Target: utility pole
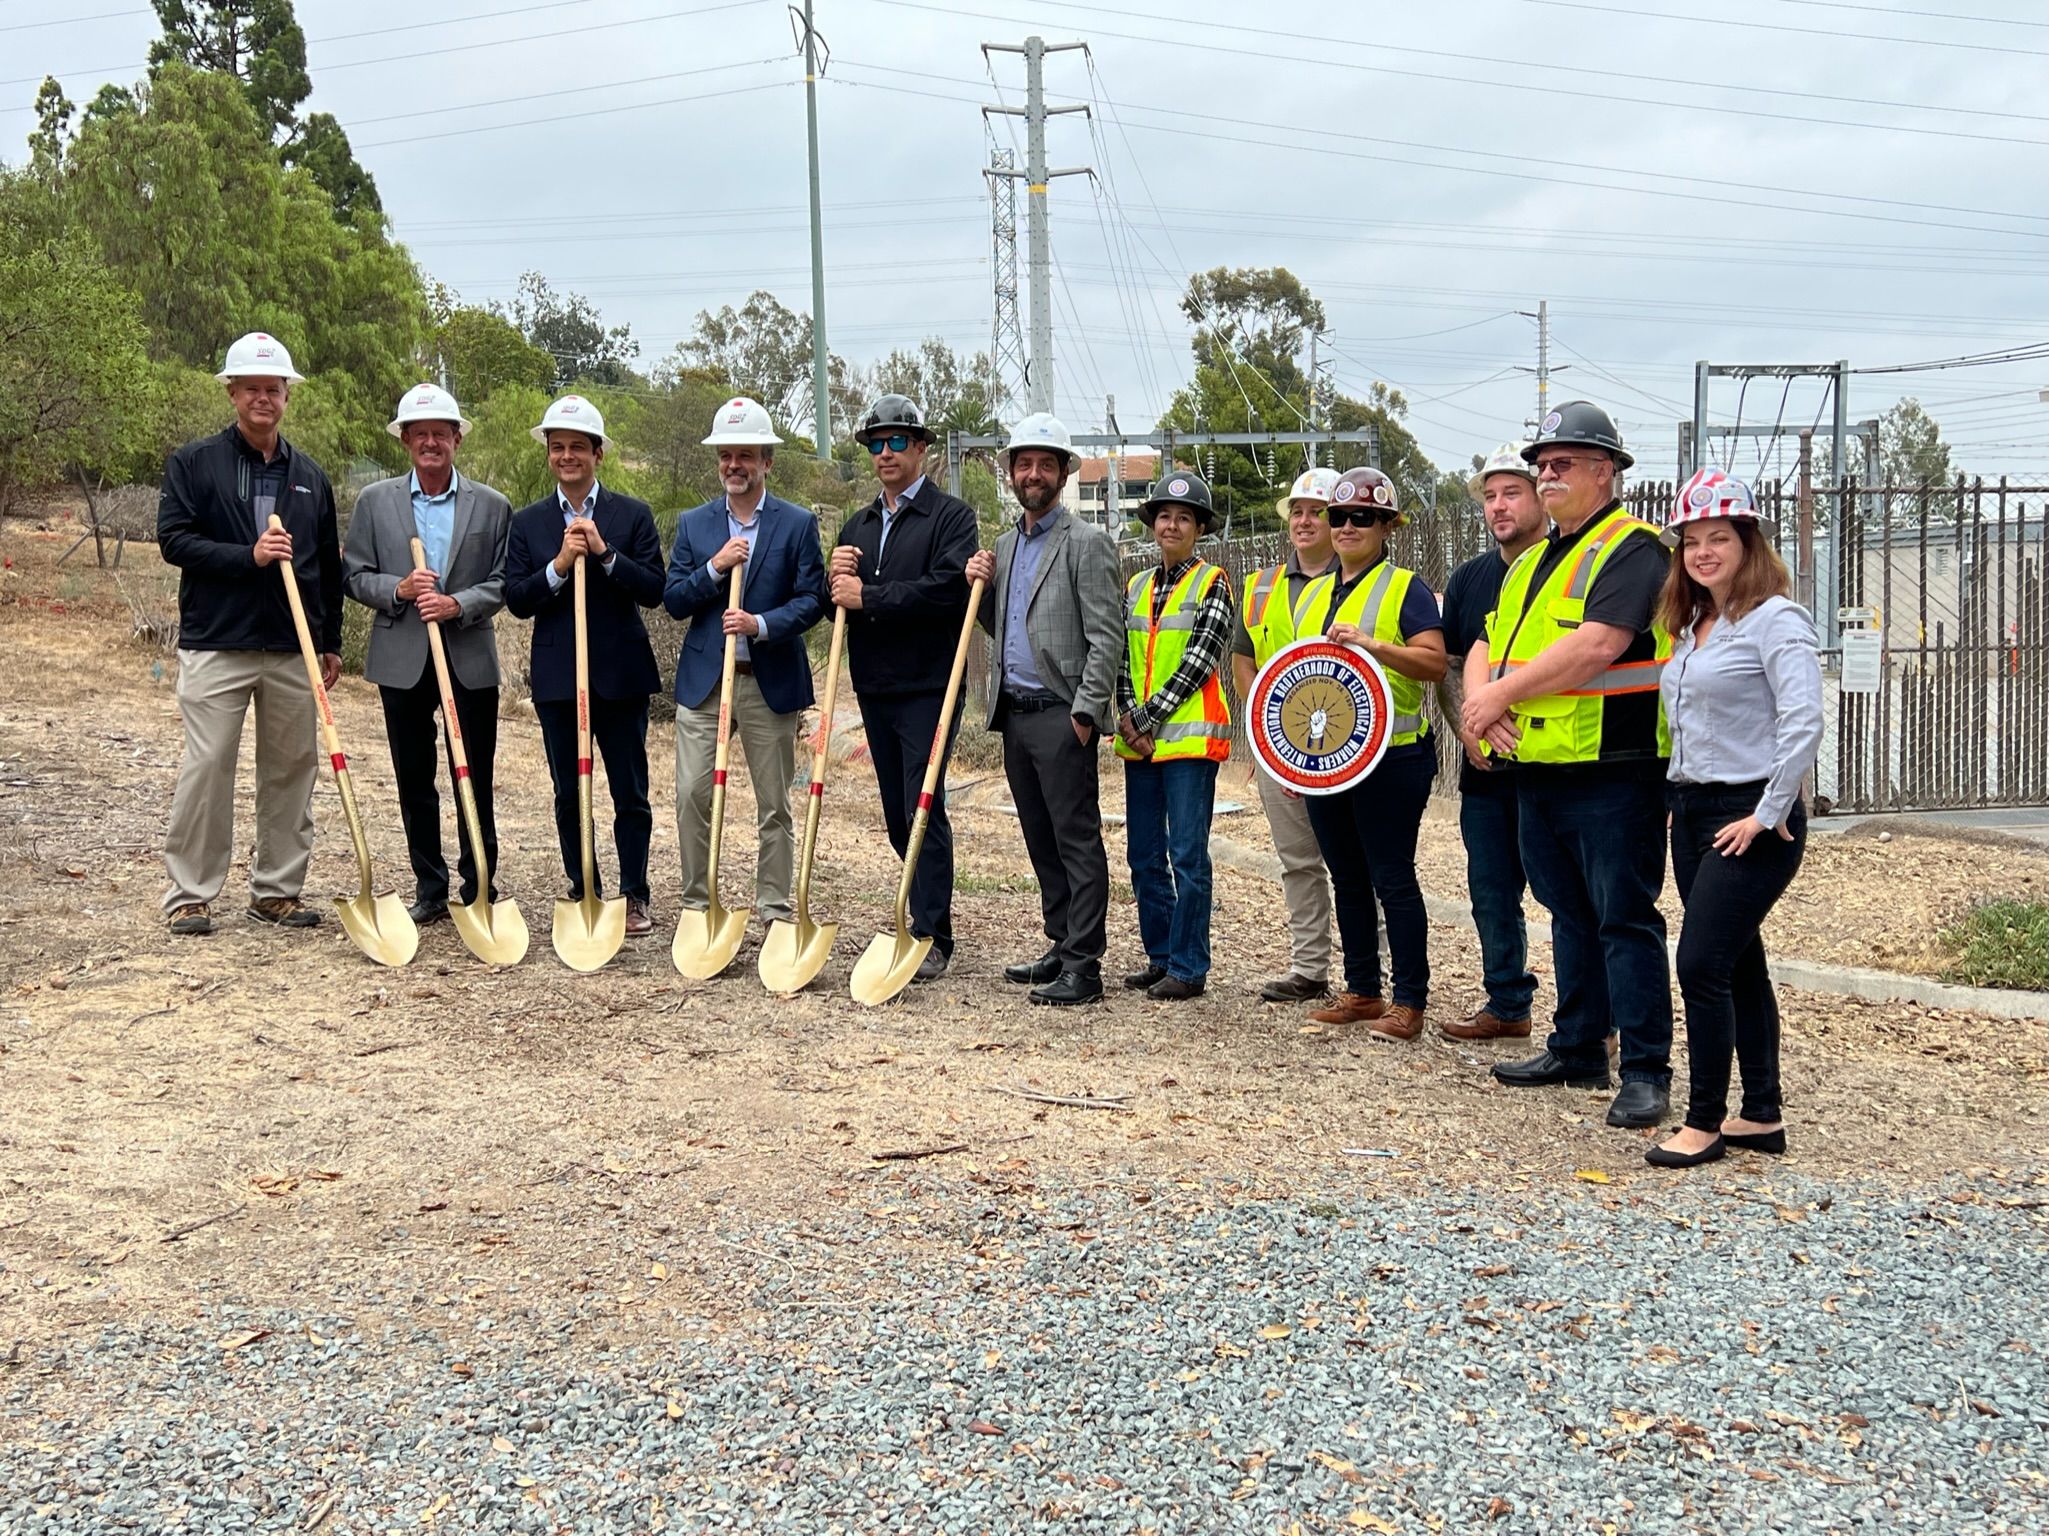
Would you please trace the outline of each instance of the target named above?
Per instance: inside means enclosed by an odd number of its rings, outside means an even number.
[[[813,0],[803,0],[802,21],[806,74],[806,95],[809,165],[809,201],[811,242],[814,414],[815,456],[821,461],[831,460],[831,429],[822,232],[816,81],[822,70],[818,57],[819,38],[812,24]]]
[[[1048,115],[1090,112],[1085,103],[1047,107],[1044,98],[1043,66],[1046,53],[1088,49],[1084,42],[1049,44],[1034,34],[1021,45],[984,43],[983,52],[1021,53],[1026,60],[1027,91],[1025,108],[985,107],[983,113],[1025,117],[1027,130],[1027,159],[1024,171],[991,167],[990,176],[1024,179],[1028,193],[1027,212],[1031,354],[1027,377],[1027,403],[1033,412],[1052,411],[1054,402],[1048,189],[1053,177],[1094,174],[1088,167],[1052,169],[1047,164],[1045,128]]]
[[[1320,429],[1319,383],[1317,354],[1320,332],[1312,328],[1309,337],[1309,367],[1308,371],[1309,397],[1309,424],[1312,430]],[[1313,442],[1306,447],[1307,468],[1316,468],[1319,463],[1319,446]]]
[[[1122,468],[1122,443],[1117,443],[1107,446],[1104,515],[1104,527],[1114,535],[1121,529],[1120,501]],[[1106,433],[1113,436],[1119,431],[1116,420],[1114,395],[1105,395],[1105,421]]]
[[[990,137],[990,166],[985,170],[991,198],[991,214],[993,295],[989,403],[990,415],[1000,421],[1011,417],[1010,407],[1021,391],[1029,370],[1018,290],[1016,182],[1011,175],[1015,169],[1015,154],[1008,148],[998,148]]]
[[[1548,311],[1548,300],[1540,300],[1536,312],[1519,311],[1525,318],[1533,318],[1537,323],[1537,362],[1534,369],[1517,364],[1518,371],[1533,372],[1536,379],[1536,414],[1530,420],[1529,426],[1533,434],[1541,430],[1541,425],[1548,412],[1549,381],[1553,373],[1565,371],[1571,365],[1562,365],[1554,370],[1550,361]]]

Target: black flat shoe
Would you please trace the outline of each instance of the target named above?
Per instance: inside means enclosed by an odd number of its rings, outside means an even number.
[[[1027,994],[1029,1002],[1036,1005],[1071,1006],[1099,1001],[1104,993],[1098,969],[1091,967],[1085,970],[1067,969],[1047,984],[1035,987]]]
[[[1722,1132],[1722,1139],[1729,1147],[1755,1151],[1772,1155],[1784,1155],[1787,1146],[1785,1129],[1782,1127],[1773,1131],[1760,1133],[1742,1133]]]
[[[1641,1081],[1626,1081],[1612,1102],[1606,1116],[1606,1123],[1612,1127],[1632,1129],[1650,1128],[1661,1124],[1670,1112],[1669,1092],[1664,1087]]]
[[[1059,950],[1050,948],[1040,959],[1007,965],[1003,973],[1005,980],[1013,984],[1037,986],[1055,982],[1061,974],[1062,968]]]
[[[449,919],[449,906],[445,900],[437,901],[420,900],[415,902],[408,910],[408,914],[412,919],[416,926],[426,926]]]
[[[1568,1065],[1547,1050],[1534,1057],[1522,1061],[1498,1063],[1491,1068],[1491,1075],[1508,1086],[1543,1086],[1560,1085],[1588,1089],[1607,1089],[1612,1085],[1605,1068],[1590,1070]]]
[[[1726,1138],[1718,1134],[1709,1145],[1695,1153],[1673,1152],[1661,1146],[1649,1148],[1644,1155],[1646,1163],[1655,1167],[1680,1169],[1696,1167],[1721,1160],[1726,1153]]]
[[[1149,964],[1140,971],[1128,974],[1123,979],[1122,984],[1127,990],[1147,990],[1168,976],[1164,966]]]

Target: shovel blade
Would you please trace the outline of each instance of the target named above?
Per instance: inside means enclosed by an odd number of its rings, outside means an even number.
[[[418,930],[408,911],[395,895],[374,896],[362,894],[354,897],[336,897],[335,902],[340,923],[348,937],[375,962],[401,968],[413,959],[419,944]]]
[[[480,959],[495,965],[516,965],[524,958],[530,943],[528,928],[516,904],[509,898],[492,903],[481,892],[476,901],[468,905],[451,905],[450,911],[453,922],[464,944]]]
[[[758,956],[758,974],[765,989],[776,994],[795,994],[815,979],[828,959],[837,934],[837,924],[816,925],[805,918],[796,921],[778,920],[769,926]]]
[[[714,903],[708,911],[685,910],[681,913],[672,946],[672,960],[680,974],[690,979],[705,980],[717,976],[731,963],[744,937],[751,909],[728,911]]]
[[[560,898],[555,903],[552,944],[559,958],[573,970],[590,973],[601,968],[618,953],[625,940],[626,904],[623,898],[604,900],[589,895],[579,900]]]
[[[933,944],[932,937],[916,938],[904,930],[880,935],[872,941],[854,968],[850,981],[850,994],[855,1001],[868,1006],[877,1006],[894,998],[909,985]]]

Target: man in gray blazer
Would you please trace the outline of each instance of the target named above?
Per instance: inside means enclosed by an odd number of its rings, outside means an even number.
[[[492,791],[500,675],[492,618],[503,605],[503,578],[513,509],[502,494],[456,473],[453,456],[469,426],[449,392],[424,383],[407,393],[388,429],[406,445],[413,467],[411,474],[376,482],[360,493],[349,522],[343,551],[346,594],[373,612],[365,675],[380,691],[417,896],[410,915],[422,925],[448,917],[449,871],[442,850],[435,763],[441,744],[435,714],[442,700],[430,656],[426,621],[437,621],[441,627],[489,867],[499,869]],[[477,869],[469,840],[458,827],[460,901],[467,906],[477,895]],[[410,545],[417,536],[425,547],[427,569],[415,572]]]
[[[1005,967],[1006,980],[1031,985],[1030,1002],[1058,1006],[1099,1000],[1109,886],[1098,799],[1098,739],[1114,718],[1113,697],[1125,643],[1121,578],[1114,539],[1068,514],[1058,498],[1079,462],[1064,424],[1042,412],[1019,422],[1006,447],[1012,488],[1024,512],[1017,525],[1000,536],[995,552],[978,551],[967,564],[967,577],[987,583],[977,621],[993,638],[988,727],[1003,736],[1005,770],[1039,888],[1048,949],[1042,958]]]

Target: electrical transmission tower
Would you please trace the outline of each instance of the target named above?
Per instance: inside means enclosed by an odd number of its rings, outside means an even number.
[[[992,209],[993,314],[988,397],[991,414],[1000,420],[1010,419],[1012,403],[1020,396],[1029,371],[1018,285],[1016,184],[1014,151],[995,146],[991,135],[991,163],[985,174],[989,184]]]

